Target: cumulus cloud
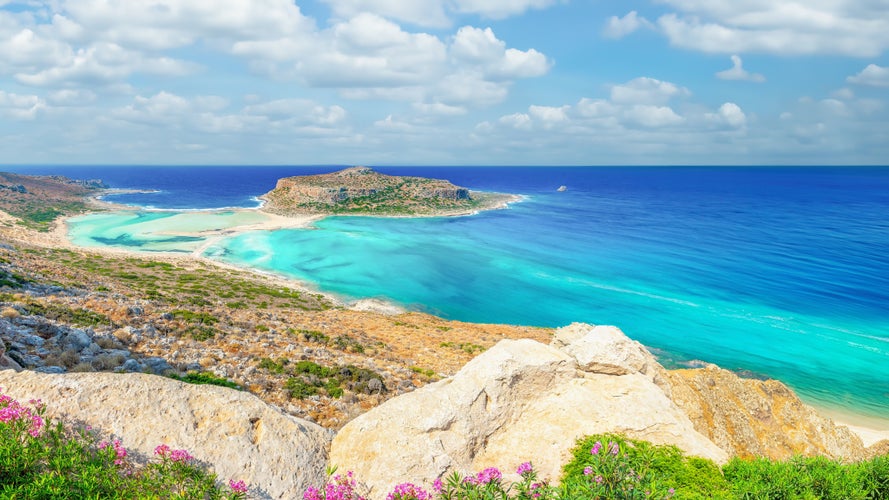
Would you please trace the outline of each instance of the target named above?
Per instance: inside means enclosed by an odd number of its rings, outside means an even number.
[[[746,116],[742,109],[734,103],[726,103],[716,110],[711,111],[701,110],[700,106],[688,106],[688,112],[681,113],[674,109],[673,101],[684,101],[692,94],[689,90],[672,83],[647,77],[641,77],[610,87],[610,99],[596,98],[582,98],[575,105],[552,106],[531,105],[527,111],[502,116],[496,123],[501,126],[512,129],[528,131],[555,131],[576,133],[585,131],[592,134],[604,131],[631,130],[651,132],[669,130],[738,130],[746,125]],[[478,132],[489,132],[496,129],[494,124],[488,123],[477,128]]]
[[[732,55],[731,59],[733,66],[732,68],[722,71],[716,73],[717,78],[725,80],[734,80],[749,81],[759,83],[765,82],[765,77],[761,74],[749,72],[743,68],[743,61],[738,55]]]
[[[361,13],[370,12],[392,19],[426,27],[448,27],[457,15],[471,14],[493,19],[500,19],[521,14],[531,9],[543,9],[555,4],[558,0],[413,0],[409,1],[399,0],[324,0],[338,17],[349,18]]]
[[[861,57],[878,55],[889,47],[889,22],[885,2],[880,1],[836,0],[814,0],[803,3],[791,0],[660,0],[678,11],[665,14],[658,19],[657,25],[674,46],[713,53],[765,53],[787,55],[816,54],[835,54]]]
[[[343,97],[404,100],[458,107],[470,104],[483,106],[503,101],[514,81],[545,75],[553,65],[546,56],[533,48],[521,49],[510,47],[491,30],[465,26],[450,36],[408,31],[394,21],[421,15],[448,16],[466,12],[497,18],[551,5],[554,0],[484,1],[419,0],[415,2],[343,0],[332,7],[343,17],[332,19],[328,27],[322,29],[291,0],[220,0],[216,2],[185,0],[60,0],[44,5],[41,16],[13,16],[0,10],[0,75],[11,75],[21,84],[38,87],[94,90],[120,88],[139,75],[183,76],[200,71],[201,66],[180,58],[195,46],[243,58],[253,72],[282,81],[294,81],[306,86],[337,89]]]
[[[26,95],[10,93],[0,90],[0,113],[12,118],[22,120],[33,120],[41,110],[46,109],[47,105],[45,101],[36,95]]]
[[[169,76],[181,76],[193,72],[197,66],[191,63],[166,57],[147,57],[143,54],[125,49],[115,44],[101,43],[69,54],[52,66],[34,73],[24,72],[16,73],[15,78],[20,82],[31,86],[98,85],[108,85],[122,81],[136,72]]]
[[[252,103],[235,112],[227,112],[229,101],[219,96],[201,96],[189,98],[163,91],[149,97],[136,96],[130,104],[112,110],[111,117],[117,120],[139,125],[161,126],[165,128],[181,129],[215,134],[244,132],[253,133],[286,133],[310,130],[330,129],[342,124],[347,116],[346,110],[338,105],[324,106],[310,100],[300,99],[282,99]]]
[[[689,90],[671,83],[647,77],[641,77],[632,80],[624,84],[614,85],[611,89],[611,98],[613,102],[620,104],[648,104],[653,105],[662,104],[667,102],[675,97],[686,97],[692,95]]]
[[[882,67],[875,64],[870,64],[857,74],[849,77],[848,76],[847,81],[855,84],[879,87],[889,87],[889,67]]]
[[[610,17],[603,31],[603,35],[609,38],[620,39],[634,32],[644,25],[649,27],[650,23],[642,17],[638,16],[637,11],[632,11],[621,18],[614,16]]]

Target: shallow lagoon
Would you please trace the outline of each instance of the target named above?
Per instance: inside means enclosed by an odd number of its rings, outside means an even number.
[[[68,219],[69,237],[74,244],[86,247],[101,247],[105,246],[149,252],[165,252],[188,253],[194,252],[207,242],[209,237],[216,236],[237,227],[259,223],[267,219],[261,212],[242,210],[238,211],[225,210],[208,212],[136,211],[121,211],[97,213]]]

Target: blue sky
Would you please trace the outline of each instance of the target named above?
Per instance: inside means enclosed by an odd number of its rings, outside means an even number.
[[[665,0],[610,2],[587,0],[0,0],[0,164],[330,164],[407,165],[889,164],[889,0]]]

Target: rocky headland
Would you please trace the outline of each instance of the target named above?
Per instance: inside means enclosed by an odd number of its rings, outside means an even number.
[[[491,465],[510,469],[530,458],[542,475],[555,480],[576,437],[611,431],[657,443],[676,445],[688,453],[723,462],[731,456],[785,458],[795,454],[824,456],[851,461],[887,452],[889,432],[869,432],[867,445],[850,429],[820,415],[780,382],[748,379],[711,365],[696,369],[667,370],[644,348],[614,327],[577,324],[559,329],[470,324],[380,307],[349,308],[297,284],[188,257],[117,255],[66,247],[3,206],[0,219],[0,389],[21,401],[39,397],[48,403],[51,416],[89,425],[105,436],[118,437],[145,457],[160,443],[187,448],[222,477],[238,476],[252,484],[252,498],[296,498],[308,486],[322,483],[326,464],[354,471],[379,499],[398,481],[430,482],[453,470],[469,472]],[[48,177],[72,198],[46,195],[47,206],[78,213],[97,188]],[[31,179],[4,177],[4,190],[15,196],[40,189]]]
[[[510,195],[478,192],[456,186],[445,180],[405,176],[392,176],[379,173],[367,167],[354,167],[327,174],[288,177],[280,179],[274,189],[261,198],[267,202],[263,210],[280,214],[326,214],[400,216],[424,216],[469,214],[481,210],[501,207],[518,197]]]

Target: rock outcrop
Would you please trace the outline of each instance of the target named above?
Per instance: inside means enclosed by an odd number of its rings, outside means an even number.
[[[186,449],[197,459],[208,464],[221,480],[235,479],[249,483],[251,498],[299,499],[307,486],[324,482],[330,432],[316,425],[288,415],[267,405],[250,394],[214,386],[187,384],[153,375],[93,373],[54,375],[6,370],[0,373],[0,385],[5,393],[19,400],[41,399],[48,402],[49,417],[88,424],[103,435],[118,437],[129,450],[150,457],[158,444]]]
[[[331,447],[331,462],[344,470],[352,470],[367,482],[375,499],[383,496],[397,483],[407,481],[430,481],[456,470],[466,473],[491,466],[512,467],[529,458],[543,477],[557,479],[577,438],[594,433],[617,432],[633,438],[677,445],[686,452],[723,462],[728,455],[695,429],[691,421],[652,380],[658,366],[646,351],[613,328],[575,325],[558,333],[554,342],[559,348],[528,340],[502,341],[466,365],[455,376],[394,399],[353,420],[338,433]],[[609,345],[600,362],[594,361],[596,346]],[[608,339],[604,344],[594,337],[601,335]]]
[[[405,176],[393,176],[381,174],[366,167],[354,167],[327,174],[288,177],[279,179],[274,190],[262,196],[268,202],[264,209],[271,212],[286,214],[298,213],[324,214],[411,215],[443,215],[461,213],[498,206],[507,201],[514,200],[512,196],[487,193],[475,193],[444,180]]]
[[[785,459],[798,454],[810,456],[825,456],[837,459],[862,459],[867,455],[861,439],[846,427],[836,425],[829,419],[820,415],[811,407],[803,403],[787,386],[776,380],[744,379],[729,371],[711,365],[706,368],[668,372],[668,379],[672,389],[672,399],[691,419],[696,429],[732,455],[742,457],[767,456],[774,459]]]
[[[575,324],[558,330],[549,346],[529,340],[502,341],[466,365],[455,376],[391,400],[350,422],[334,438],[330,453],[331,463],[366,480],[373,498],[382,498],[397,483],[408,481],[429,483],[454,471],[468,473],[488,467],[512,468],[530,459],[541,476],[556,481],[578,437],[613,432],[659,444],[673,444],[689,454],[724,462],[731,455],[784,458],[794,453],[858,460],[867,456],[859,438],[802,403],[787,387],[776,381],[748,380],[716,367],[672,372],[665,370],[641,344],[631,340],[615,327]]]

